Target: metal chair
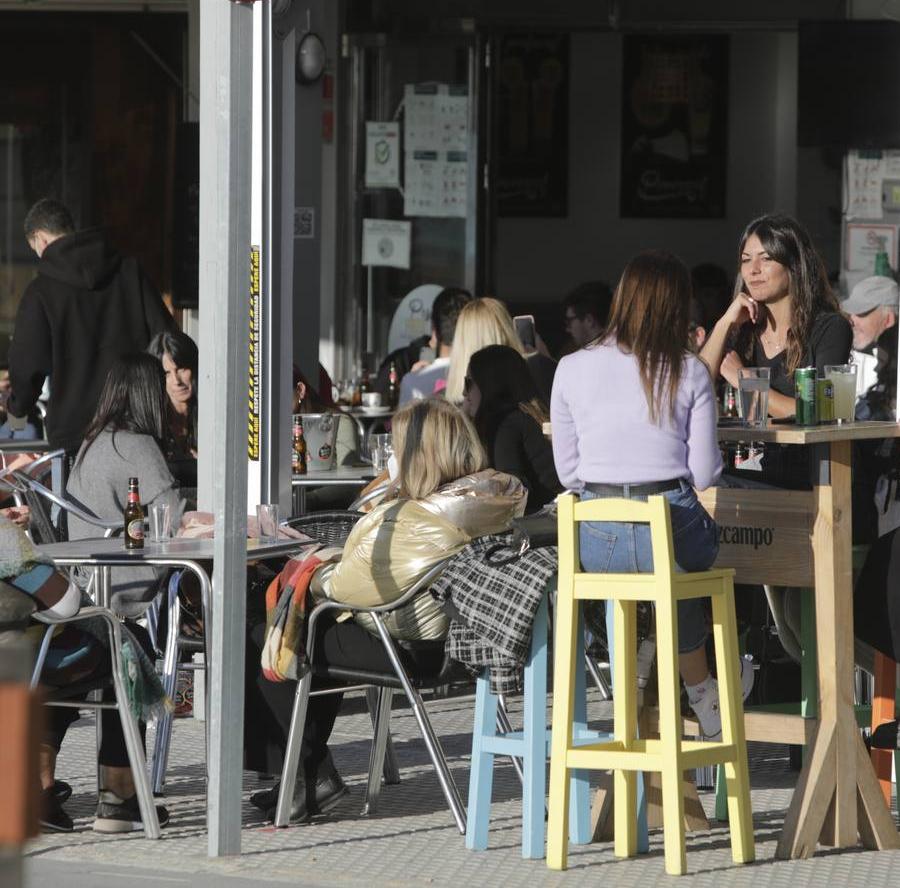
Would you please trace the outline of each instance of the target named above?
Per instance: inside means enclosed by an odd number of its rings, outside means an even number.
[[[390,485],[390,480],[387,480],[359,497],[348,506],[348,512],[360,511],[362,507],[384,495]]]
[[[167,585],[167,632],[161,679],[164,688],[169,697],[174,699],[178,673],[184,671],[200,672],[200,680],[205,681],[208,656],[205,637],[201,638],[185,635],[181,630],[181,606],[179,594],[182,571],[177,571],[171,576]],[[325,545],[343,545],[360,514],[337,511],[313,513],[286,523]],[[164,789],[173,724],[173,714],[167,714],[158,720],[155,737],[151,779],[154,792],[160,795]],[[204,665],[181,662],[185,653],[204,653]],[[203,601],[202,608],[205,619],[209,612],[209,602]]]
[[[31,512],[31,528],[37,530],[40,537],[35,543],[61,542],[62,536],[59,529],[52,519],[47,503],[57,507],[64,513],[73,515],[83,521],[103,531],[102,537],[111,537],[123,529],[121,520],[110,521],[102,519],[67,498],[56,493],[32,476],[29,472],[35,464],[30,464],[26,470],[13,470],[3,481],[22,495]]]
[[[84,700],[84,695],[94,696],[106,686],[105,682],[84,684],[53,690],[47,696],[46,705],[99,711],[103,709],[114,708],[118,710],[146,837],[157,840],[160,836],[160,827],[146,768],[146,763],[137,722],[128,705],[123,662],[121,623],[108,608],[92,606],[83,608],[74,616],[62,619],[54,618],[40,612],[33,614],[34,620],[48,624],[32,676],[32,688],[38,684],[50,644],[53,627],[94,618],[102,619],[109,631],[112,686],[115,694],[115,702],[111,703],[100,700]]]
[[[436,772],[447,803],[460,833],[466,834],[466,814],[459,792],[419,692],[421,688],[438,686],[447,683],[450,663],[442,654],[443,642],[417,642],[420,651],[439,653],[434,659],[436,669],[428,669],[423,666],[411,672],[415,667],[412,657],[397,645],[384,624],[384,616],[404,606],[416,596],[426,591],[449,563],[451,556],[434,566],[398,600],[388,605],[369,607],[350,607],[338,601],[325,601],[316,606],[308,616],[307,649],[311,666],[298,683],[290,725],[274,825],[282,827],[288,825],[296,784],[301,744],[313,676],[348,685],[368,684],[378,688],[378,703],[375,715],[374,737],[370,757],[369,775],[364,813],[373,812],[377,806],[387,740],[387,729],[394,689],[400,689],[406,694]],[[348,611],[370,615],[392,666],[392,673],[385,673],[331,666],[326,663],[316,663],[314,657],[317,622],[328,611]]]

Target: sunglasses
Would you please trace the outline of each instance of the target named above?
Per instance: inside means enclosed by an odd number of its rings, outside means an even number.
[[[467,395],[475,384],[473,379],[469,376],[467,374],[464,378],[463,387],[463,394]]]

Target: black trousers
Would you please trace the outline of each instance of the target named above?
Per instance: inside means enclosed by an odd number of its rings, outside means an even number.
[[[272,682],[263,676],[260,663],[265,634],[265,621],[258,618],[250,625],[247,639],[245,681],[245,768],[269,774],[281,773],[296,690],[296,681]],[[335,666],[390,672],[391,666],[381,641],[351,619],[338,623],[329,615],[324,615],[318,622],[315,662],[326,662]],[[310,697],[300,754],[301,772],[307,780],[314,779],[327,755],[327,744],[340,710],[343,695],[336,693]],[[313,690],[322,685],[314,679]]]
[[[895,661],[900,660],[900,531],[895,530],[877,540],[871,548],[854,589],[854,618],[855,634],[866,643]]]
[[[104,709],[100,711],[101,727],[101,743],[98,752],[98,761],[101,765],[111,767],[126,767],[130,766],[119,711],[114,709]],[[58,752],[68,729],[79,717],[79,710],[75,708],[48,706],[46,712],[43,743]],[[110,675],[111,666],[108,652],[90,673],[79,678],[79,682],[100,681]],[[152,658],[150,640],[142,626],[128,622],[128,628],[137,641]],[[103,698],[105,702],[114,700],[114,692],[110,687],[104,690]],[[138,721],[142,744],[145,740],[146,726],[143,721]]]

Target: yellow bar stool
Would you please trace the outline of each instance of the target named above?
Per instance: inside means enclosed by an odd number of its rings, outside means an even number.
[[[716,764],[724,764],[733,860],[739,864],[754,860],[754,844],[733,590],[733,569],[693,573],[676,573],[668,500],[661,496],[650,496],[646,502],[623,499],[601,499],[579,502],[571,494],[558,499],[559,545],[559,580],[555,620],[553,709],[549,801],[547,865],[554,870],[566,868],[569,836],[568,809],[569,771],[576,769],[613,770],[615,798],[615,855],[629,858],[637,853],[637,771],[661,772],[666,872],[674,876],[686,873],[686,863],[682,777],[685,770]],[[573,742],[575,673],[582,665],[576,662],[577,602],[595,599],[610,601],[614,610],[614,741],[576,746]],[[676,607],[680,600],[711,597],[722,725],[722,742],[682,740]],[[650,524],[654,572],[627,574],[584,573],[580,568],[578,527],[581,521]],[[636,602],[655,602],[659,699],[659,739],[637,738],[636,636]]]

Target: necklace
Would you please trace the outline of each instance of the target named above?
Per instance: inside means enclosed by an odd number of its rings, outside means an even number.
[[[786,346],[787,334],[782,337],[777,337],[767,332],[765,332],[760,334],[760,339],[765,346],[776,349],[779,351],[783,350]]]

